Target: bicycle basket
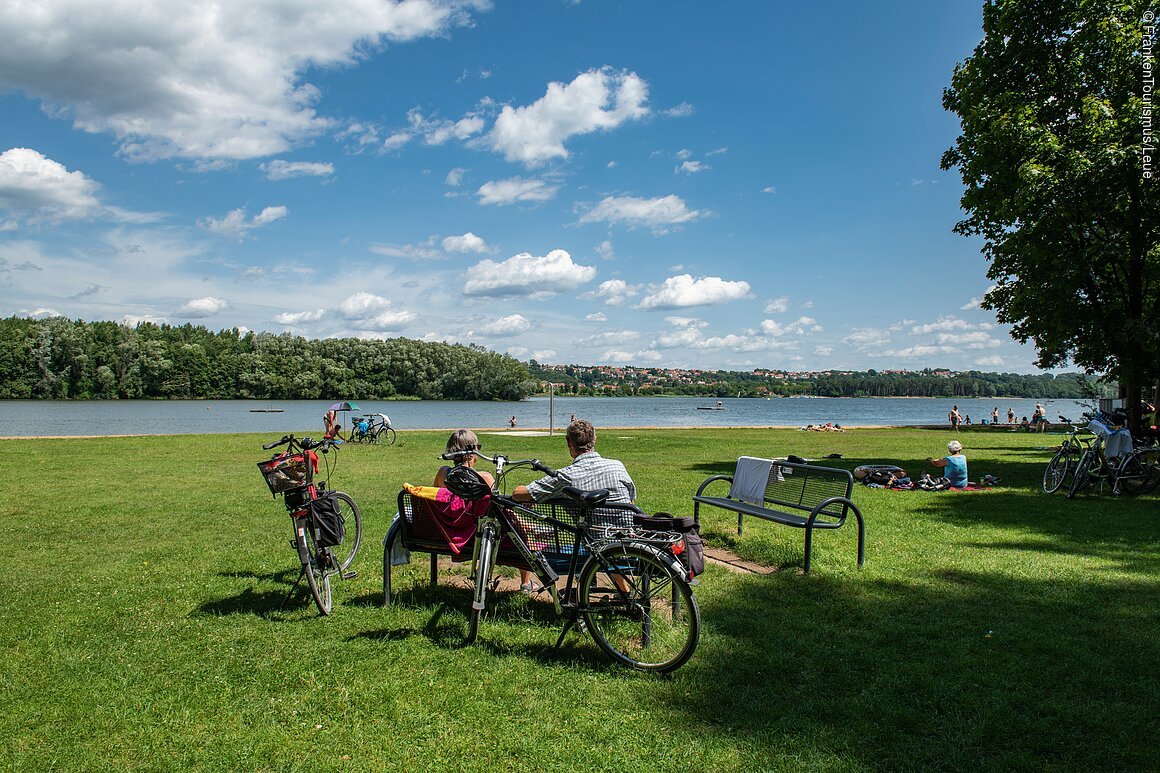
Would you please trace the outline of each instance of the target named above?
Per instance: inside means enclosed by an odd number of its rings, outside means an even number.
[[[283,492],[285,507],[292,512],[297,510],[311,499],[309,487],[304,486],[297,488],[289,489]]]
[[[306,460],[303,454],[282,454],[272,459],[257,463],[259,470],[263,476],[272,494],[276,495],[305,485],[307,476]]]

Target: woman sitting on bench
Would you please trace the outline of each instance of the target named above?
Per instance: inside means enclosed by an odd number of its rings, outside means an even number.
[[[475,433],[467,429],[459,429],[451,434],[445,447],[445,453],[452,453],[466,451],[480,451],[482,447]],[[433,483],[434,487],[442,487],[449,471],[451,470],[451,466],[441,466],[436,475]],[[466,455],[456,462],[455,466],[466,466],[474,469],[476,460],[475,455]],[[491,487],[494,483],[494,477],[486,471],[475,471]]]

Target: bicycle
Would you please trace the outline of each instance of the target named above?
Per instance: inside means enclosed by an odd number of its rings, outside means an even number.
[[[352,442],[358,443],[365,442],[375,444],[394,445],[397,437],[397,433],[390,424],[389,419],[383,414],[368,414],[360,418],[353,426],[350,438]]]
[[[1160,487],[1160,446],[1152,445],[1141,445],[1124,458],[1117,473],[1117,480],[1121,490],[1125,493],[1131,495],[1142,495],[1150,493]]]
[[[1095,433],[1093,438],[1078,438],[1086,446],[1075,468],[1075,473],[1068,490],[1067,497],[1073,499],[1080,490],[1098,482],[1102,488],[1105,483],[1109,484],[1114,495],[1125,493],[1131,495],[1148,493],[1160,485],[1160,450],[1150,446],[1136,446],[1130,436],[1125,437],[1116,421],[1118,417],[1097,413],[1086,429]]]
[[[338,445],[332,440],[313,441],[310,437],[299,440],[292,434],[262,446],[266,451],[285,445],[286,451],[257,464],[273,496],[281,495],[292,520],[294,535],[292,545],[296,548],[301,564],[301,572],[281,604],[285,605],[304,576],[314,601],[323,617],[332,612],[331,576],[337,575],[344,580],[353,579],[358,573],[349,570],[361,543],[362,531],[361,513],[353,498],[344,492],[328,490],[328,483],[334,467],[329,456],[326,457],[326,477],[316,482],[314,476],[318,466],[317,450],[327,456],[332,449],[337,453]]]
[[[556,613],[566,621],[555,645],[559,647],[572,628],[586,630],[606,656],[637,670],[667,673],[681,667],[693,654],[699,641],[700,614],[686,570],[673,550],[681,535],[645,529],[645,515],[634,505],[608,504],[609,490],[585,491],[567,486],[563,491],[567,501],[555,502],[579,513],[577,521],[566,521],[535,509],[535,503],[520,502],[503,493],[507,476],[516,469],[532,469],[554,477],[555,473],[536,459],[510,460],[505,455],[486,456],[474,450],[441,454],[443,460],[458,461],[469,454],[494,464],[496,472],[486,513],[477,520],[471,564],[472,593],[463,642],[466,646],[476,640],[481,620],[487,612],[489,591],[493,588],[492,575],[501,544],[516,554],[550,594]],[[560,576],[544,553],[542,541],[546,532],[560,535],[559,553],[553,556],[566,577],[562,591],[556,586]],[[634,524],[607,525],[595,522],[614,514],[633,517]],[[394,535],[388,534],[386,546],[393,544]],[[384,589],[389,602],[390,585]]]
[[[1072,432],[1061,444],[1060,448],[1049,462],[1044,472],[1042,485],[1044,493],[1051,494],[1058,490],[1065,482],[1069,473],[1073,472],[1083,452],[1085,446],[1079,434],[1086,431],[1086,426],[1073,424],[1070,419],[1060,415],[1059,418],[1061,422],[1072,426]]]

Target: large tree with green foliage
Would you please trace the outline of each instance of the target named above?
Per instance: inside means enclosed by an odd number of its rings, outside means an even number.
[[[983,301],[1021,342],[1034,341],[1040,367],[1056,367],[1071,359],[1080,366],[1118,378],[1131,405],[1140,398],[1140,387],[1160,376],[1160,152],[1144,142],[1152,127],[1154,62],[1148,58],[1153,30],[1149,0],[988,0],[983,7],[983,40],[955,72],[942,104],[961,118],[962,134],[942,158],[943,169],[959,168],[966,189],[960,203],[968,216],[954,228],[959,234],[982,237],[993,286]]]

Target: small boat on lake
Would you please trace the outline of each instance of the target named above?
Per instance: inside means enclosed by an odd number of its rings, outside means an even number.
[[[723,404],[719,399],[714,406],[696,406],[696,410],[726,410]]]

